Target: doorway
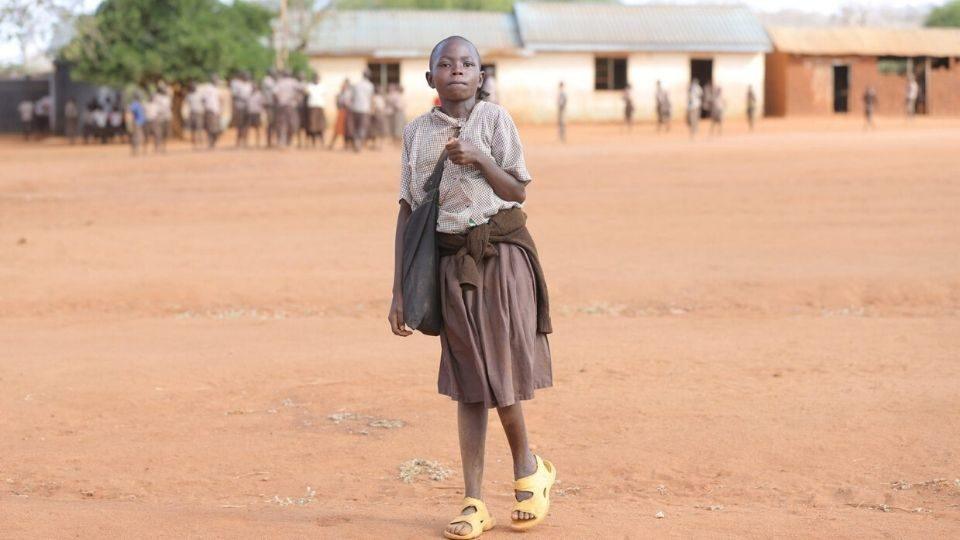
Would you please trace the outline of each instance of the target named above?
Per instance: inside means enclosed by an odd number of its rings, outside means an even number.
[[[700,85],[704,90],[704,105],[706,105],[706,92],[708,85],[712,88],[713,72],[713,59],[690,59],[690,78],[691,82],[696,78]],[[701,117],[706,118],[710,116],[710,108],[706,106],[701,109]]]
[[[849,65],[833,65],[833,111],[836,113],[847,113],[849,109],[849,96],[850,74],[850,69]]]

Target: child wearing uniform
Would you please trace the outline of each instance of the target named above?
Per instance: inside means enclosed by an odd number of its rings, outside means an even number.
[[[248,102],[248,113],[247,120],[248,130],[251,129],[255,130],[255,147],[259,148],[260,144],[260,136],[262,122],[262,118],[265,112],[265,99],[263,94],[259,88],[254,87]],[[243,144],[246,146],[246,137]]]
[[[458,422],[465,487],[461,513],[446,526],[443,534],[450,539],[474,539],[496,524],[481,497],[485,433],[489,408],[497,408],[513,457],[515,504],[511,518],[513,529],[527,529],[543,521],[549,508],[549,492],[557,476],[553,464],[530,451],[520,401],[533,398],[535,390],[552,386],[552,367],[547,334],[552,331],[545,283],[534,243],[525,225],[526,216],[522,211],[526,187],[532,179],[526,168],[518,132],[508,112],[499,105],[476,99],[483,79],[478,52],[470,41],[455,35],[440,42],[431,53],[427,83],[436,89],[442,104],[414,120],[404,128],[401,159],[400,206],[397,223],[393,301],[388,319],[394,334],[405,337],[412,333],[404,324],[402,283],[403,233],[411,213],[425,200],[424,186],[443,154],[444,158],[439,193],[438,241],[441,255],[439,267],[443,322],[438,391],[458,402]]]

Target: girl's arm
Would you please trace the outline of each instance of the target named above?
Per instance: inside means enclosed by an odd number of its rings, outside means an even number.
[[[396,335],[405,337],[414,333],[405,327],[403,311],[402,272],[403,250],[403,234],[412,211],[407,201],[401,199],[398,213],[395,237],[395,263],[393,285],[393,296],[392,303],[388,317],[392,332]]]
[[[525,184],[501,167],[469,141],[456,138],[451,138],[446,145],[449,159],[454,163],[460,165],[471,165],[478,169],[487,181],[496,195],[503,200],[523,203],[525,199]]]

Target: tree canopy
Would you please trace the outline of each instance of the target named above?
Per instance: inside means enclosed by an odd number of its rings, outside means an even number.
[[[935,27],[960,27],[960,0],[951,0],[943,5],[932,10],[925,21],[926,26]]]
[[[80,78],[94,82],[119,86],[132,83],[144,86],[161,80],[185,82],[204,79],[212,73],[223,75],[242,69],[257,75],[264,73],[274,62],[274,53],[270,46],[272,12],[262,6],[238,0],[228,5],[216,0],[104,0],[93,14],[78,20],[76,37],[61,51],[62,57],[74,64],[74,73]]]

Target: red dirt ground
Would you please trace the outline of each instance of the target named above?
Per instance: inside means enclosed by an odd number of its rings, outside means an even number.
[[[551,289],[555,385],[524,405],[536,450],[557,463],[560,480],[549,519],[525,538],[775,537],[958,538],[960,528],[960,120],[880,119],[877,132],[863,133],[859,120],[766,121],[754,135],[734,123],[723,138],[690,142],[681,130],[659,138],[645,125],[626,135],[618,126],[571,126],[568,145],[558,144],[549,128],[522,127],[532,181],[527,208]],[[0,538],[431,538],[455,513],[462,491],[453,402],[436,393],[438,342],[420,335],[402,340],[390,335],[387,322],[399,152],[392,148],[360,155],[322,151],[193,152],[178,144],[166,155],[132,159],[125,146],[67,146],[58,140],[26,144],[7,137],[0,149]],[[505,437],[492,416],[484,496],[501,524],[510,522],[511,469]],[[437,460],[455,472],[444,480],[399,481],[399,464],[414,458]],[[328,416],[340,411],[371,417],[334,423]],[[403,420],[403,428],[370,427],[371,419]],[[503,524],[483,538],[520,538]]]

